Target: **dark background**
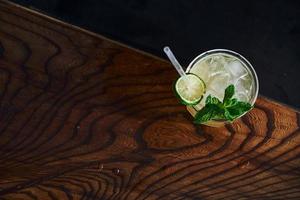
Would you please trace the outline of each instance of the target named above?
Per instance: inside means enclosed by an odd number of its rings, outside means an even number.
[[[260,83],[260,94],[264,95],[290,105],[300,108],[300,1],[282,0],[207,0],[125,0],[121,1],[113,0],[87,0],[83,1],[75,0],[14,0],[14,2],[39,10],[55,17],[122,42],[132,46],[154,54],[163,57],[162,49],[163,45],[169,45],[177,55],[182,64],[188,64],[195,56],[204,51],[217,48],[224,48],[236,51],[245,56],[253,65],[257,72]]]

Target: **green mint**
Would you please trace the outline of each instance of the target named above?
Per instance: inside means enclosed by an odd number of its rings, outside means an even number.
[[[225,90],[224,99],[223,97],[223,102],[229,101],[233,96],[235,92],[235,89],[234,84],[233,86],[232,84],[228,86]]]
[[[217,98],[210,95],[206,98],[205,105],[201,110],[197,112],[194,122],[198,124],[200,124],[206,122],[210,120],[227,120],[232,121],[251,109],[254,107],[249,104],[250,103],[239,101],[235,98],[233,98],[235,91],[234,85],[229,85],[225,90],[224,99],[223,97],[223,102],[222,102]]]

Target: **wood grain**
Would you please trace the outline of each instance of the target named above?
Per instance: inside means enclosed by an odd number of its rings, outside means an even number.
[[[300,199],[300,112],[261,97],[257,101],[255,108],[248,114],[233,124],[218,128],[195,126],[185,108],[179,104],[172,94],[171,85],[176,75],[169,63],[149,55],[139,52],[96,35],[4,1],[0,1],[0,193],[0,200],[17,199],[54,199],[108,199],[112,200],[191,199]]]

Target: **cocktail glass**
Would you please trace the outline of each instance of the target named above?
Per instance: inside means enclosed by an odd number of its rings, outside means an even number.
[[[206,92],[203,99],[196,105],[191,106],[187,106],[187,110],[191,113],[192,116],[195,116],[198,111],[205,106],[205,101],[207,96],[211,95],[221,100],[223,100],[225,88],[232,83],[235,87],[235,93],[234,97],[241,101],[248,102],[253,106],[257,98],[259,86],[257,75],[250,62],[241,55],[233,51],[224,49],[214,49],[203,53],[196,57],[189,65],[185,73],[192,73],[197,75],[205,82],[206,86]],[[223,120],[211,120],[204,123],[206,125],[216,127],[222,126],[224,124],[229,123],[229,121]]]

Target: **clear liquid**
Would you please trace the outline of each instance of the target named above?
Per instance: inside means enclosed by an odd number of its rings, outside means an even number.
[[[224,96],[224,92],[227,86],[231,84],[235,85],[235,93],[234,97],[241,101],[252,103],[250,101],[255,93],[254,80],[253,76],[243,62],[238,58],[228,54],[222,53],[216,53],[204,57],[196,62],[192,67],[189,72],[197,75],[202,78],[206,85],[206,92],[203,98],[199,104],[193,106],[196,111],[201,109],[205,104],[206,97],[209,95],[216,97],[222,101]]]

